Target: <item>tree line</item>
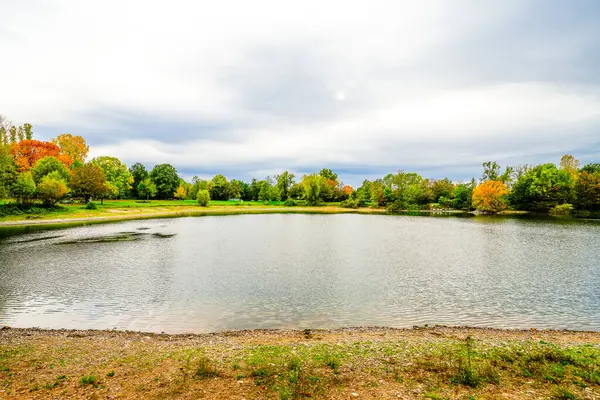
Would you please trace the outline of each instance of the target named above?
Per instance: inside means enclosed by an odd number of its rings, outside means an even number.
[[[143,200],[156,199],[193,199],[206,206],[210,200],[224,200],[237,199],[243,201],[281,202],[288,206],[303,204],[313,206],[335,201],[344,207],[384,207],[391,211],[431,209],[443,208],[465,210],[474,210],[493,213],[508,209],[561,213],[573,210],[600,211],[600,163],[593,163],[580,167],[579,162],[571,155],[563,156],[558,165],[553,164],[508,166],[503,170],[497,162],[484,162],[482,177],[466,182],[454,182],[449,179],[430,179],[413,172],[400,171],[372,181],[366,180],[356,189],[344,184],[333,170],[325,168],[320,171],[298,177],[288,171],[261,179],[253,179],[249,182],[235,179],[228,180],[224,175],[218,174],[208,180],[195,177],[189,182],[181,178],[173,164],[159,164],[148,170],[142,163],[136,163],[129,167],[115,157],[103,156],[87,160],[89,147],[81,136],[62,134],[49,141],[34,140],[31,125],[14,126],[0,116],[0,198],[12,198],[22,206],[38,201],[50,206],[66,199],[80,199],[86,203],[94,200],[135,198]]]

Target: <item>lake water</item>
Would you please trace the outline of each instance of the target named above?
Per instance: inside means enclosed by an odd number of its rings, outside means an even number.
[[[260,328],[325,328],[368,325],[403,327],[428,324],[462,325],[513,328],[562,328],[600,331],[600,221],[499,218],[490,217],[446,218],[347,214],[333,215],[271,214],[159,219],[26,232],[4,229],[0,241],[0,324],[18,327],[124,329],[174,333]]]

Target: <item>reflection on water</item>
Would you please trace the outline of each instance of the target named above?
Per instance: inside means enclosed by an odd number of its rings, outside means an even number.
[[[23,327],[72,328],[108,328],[173,332],[204,332],[228,329],[333,327],[367,325],[402,327],[426,324],[441,324],[527,328],[531,327],[600,330],[600,221],[492,218],[432,218],[401,216],[337,215],[273,215],[269,214],[134,221],[63,229],[39,230],[6,236],[0,242],[0,324]]]

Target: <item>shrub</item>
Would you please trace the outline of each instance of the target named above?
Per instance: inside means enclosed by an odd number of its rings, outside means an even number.
[[[387,211],[389,212],[396,213],[401,212],[406,209],[405,204],[405,203],[400,200],[397,200],[395,201],[387,207]]]
[[[89,376],[83,376],[80,380],[80,384],[83,386],[87,385],[91,385],[96,386],[98,382],[98,380],[96,376],[91,375]]]
[[[209,191],[205,189],[206,190],[199,190],[197,196],[197,201],[199,205],[204,207],[208,206],[208,205],[210,201],[210,195]]]
[[[37,192],[39,196],[46,205],[54,205],[58,200],[62,198],[67,194],[68,190],[67,186],[62,180],[55,177],[55,173],[52,173],[42,178],[37,188]]]
[[[350,198],[346,200],[345,200],[340,203],[340,206],[346,208],[351,208],[355,209],[359,208],[360,204],[360,202],[358,199],[354,199]]]
[[[293,207],[297,206],[297,205],[296,201],[290,198],[288,198],[283,204],[284,206],[289,207]]]
[[[96,210],[98,208],[96,204],[90,201],[90,202],[87,203],[84,208],[90,210]]]
[[[563,215],[570,215],[571,211],[574,209],[573,205],[566,203],[568,204],[565,204],[557,205],[549,210],[549,214],[552,215],[556,216]]]

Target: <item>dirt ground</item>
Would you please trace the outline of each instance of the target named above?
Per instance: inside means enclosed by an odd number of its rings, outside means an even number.
[[[0,398],[13,399],[27,398],[44,399],[64,398],[107,399],[199,399],[296,399],[303,398],[354,399],[600,399],[600,332],[514,330],[438,327],[416,327],[411,329],[361,328],[307,331],[256,330],[194,335],[173,335],[132,332],[19,329],[5,327],[0,332]]]

